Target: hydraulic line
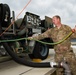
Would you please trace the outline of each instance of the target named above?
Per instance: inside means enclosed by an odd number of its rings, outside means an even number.
[[[32,39],[39,42],[43,44],[54,45],[59,44],[63,42],[67,39],[69,39],[67,38],[73,34],[73,31],[71,31],[68,35],[61,40],[57,42],[52,43],[44,42],[36,39]],[[8,40],[0,40],[0,42],[10,42],[22,40],[31,40],[27,38],[20,38],[20,39]]]

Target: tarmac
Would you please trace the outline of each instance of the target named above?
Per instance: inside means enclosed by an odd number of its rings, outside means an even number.
[[[6,62],[0,63],[0,75],[51,75],[51,72],[55,70],[55,68],[38,68],[30,67],[19,64],[12,60]],[[43,62],[47,62],[45,61],[49,62],[54,61],[54,50],[52,49],[50,49],[48,58],[42,61]],[[76,53],[76,46],[72,46],[75,53]],[[25,59],[28,60],[29,60],[29,58]]]

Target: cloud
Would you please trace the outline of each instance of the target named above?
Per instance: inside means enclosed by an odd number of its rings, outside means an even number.
[[[28,6],[23,12],[20,16],[21,17],[23,17],[26,11],[27,11],[37,14],[41,17],[42,20],[45,16],[46,15],[50,17],[52,17],[54,15],[60,15],[62,19],[62,23],[69,24],[70,27],[71,25],[72,29],[76,23],[76,13],[75,15],[76,11],[76,0],[59,0],[61,1],[57,0],[32,0],[30,4]],[[17,15],[27,3],[29,0],[10,0],[12,1],[8,0],[0,0],[1,3],[5,3],[9,5],[12,11],[13,10],[14,10],[16,14],[16,17]]]

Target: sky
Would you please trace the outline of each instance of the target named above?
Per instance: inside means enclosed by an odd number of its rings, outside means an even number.
[[[52,18],[54,15],[59,15],[61,18],[62,23],[68,25],[72,28],[74,28],[76,24],[76,0],[31,0],[30,4],[26,7],[26,9],[22,12],[18,18],[23,18],[23,17],[25,13],[25,12],[29,11],[27,12],[31,12],[40,16],[41,19],[44,19],[46,15],[47,16],[48,16]],[[17,17],[20,12],[29,1],[30,0],[0,0],[0,3],[7,4],[9,5],[11,11],[15,11],[15,15],[16,13],[15,17],[16,15]]]

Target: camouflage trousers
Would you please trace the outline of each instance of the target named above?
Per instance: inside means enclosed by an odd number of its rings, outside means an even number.
[[[76,58],[74,53],[72,52],[67,52],[63,54],[55,54],[55,60],[56,62],[60,62],[64,60],[67,62],[70,67],[70,68],[72,75],[76,75]],[[57,75],[64,75],[63,70],[62,68],[57,68],[57,73],[56,71]]]

